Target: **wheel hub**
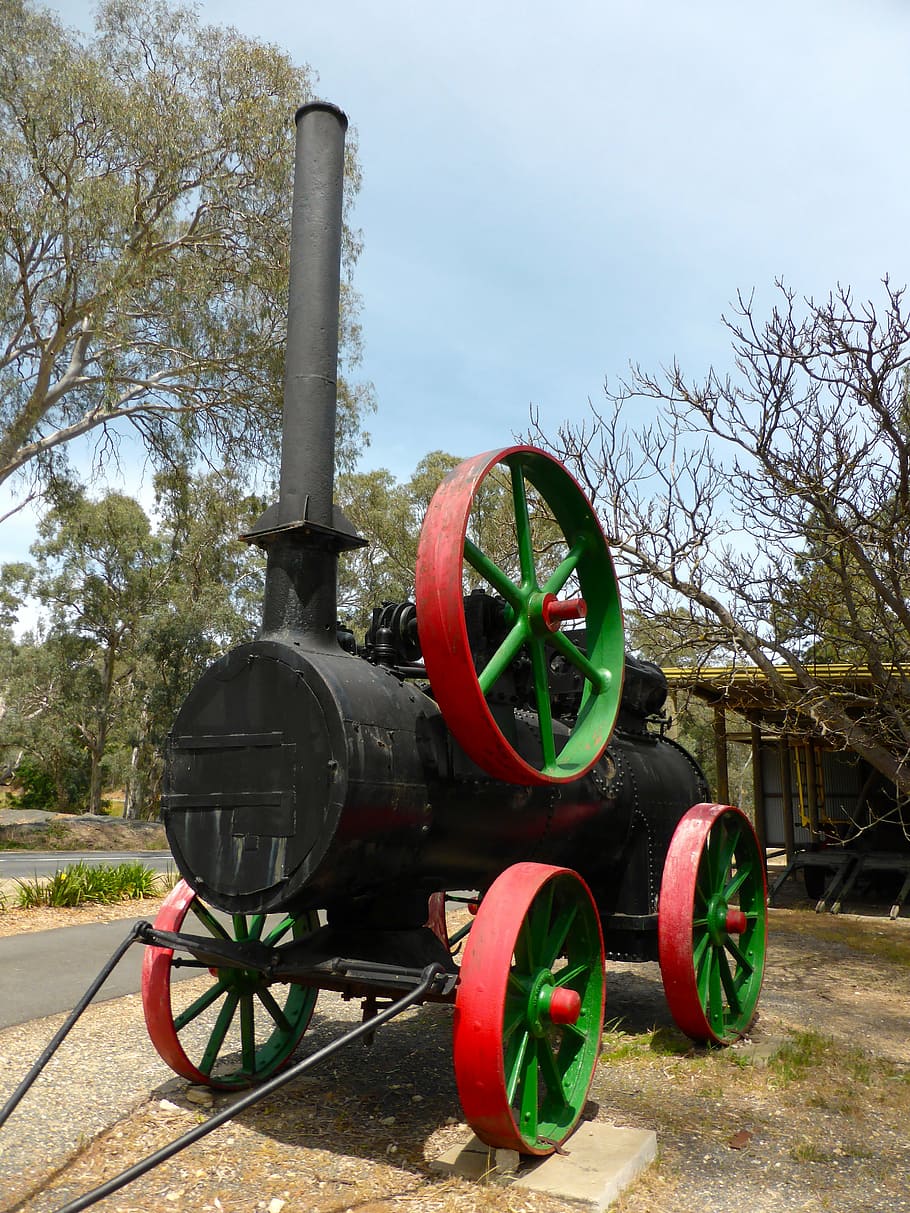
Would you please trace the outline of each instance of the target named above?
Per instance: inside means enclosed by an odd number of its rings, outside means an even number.
[[[556,986],[552,971],[543,968],[534,977],[527,999],[526,1018],[529,1030],[536,1037],[541,1038],[553,1024],[568,1025],[576,1023],[580,1016],[582,1007],[581,997],[575,990]]]

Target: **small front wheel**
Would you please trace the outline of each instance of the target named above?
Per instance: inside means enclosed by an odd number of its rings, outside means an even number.
[[[680,1029],[696,1041],[729,1044],[745,1034],[754,1018],[763,977],[767,934],[767,894],[764,864],[755,830],[742,812],[731,806],[702,803],[694,806],[682,817],[671,839],[661,882],[658,916],[659,959],[669,1009]]]
[[[149,1035],[161,1058],[178,1074],[192,1082],[218,1089],[239,1089],[264,1081],[288,1061],[309,1024],[318,991],[296,985],[272,987],[258,971],[231,968],[211,969],[191,959],[175,958],[173,948],[154,946],[146,948],[142,973],[142,1003]],[[317,927],[316,915],[235,915],[224,921],[203,903],[185,881],[180,881],[166,898],[153,926],[162,931],[179,932],[190,914],[193,928],[224,940],[256,939],[273,946],[285,938],[301,938]],[[176,981],[175,968],[189,968],[207,979],[201,992],[197,982]]]

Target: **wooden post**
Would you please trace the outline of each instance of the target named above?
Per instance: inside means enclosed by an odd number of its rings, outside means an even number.
[[[821,840],[818,809],[818,790],[816,772],[816,750],[814,741],[810,736],[806,742],[806,769],[807,805],[812,841],[817,842]]]
[[[751,738],[753,785],[754,817],[755,828],[762,857],[766,862],[767,835],[765,806],[764,801],[764,785],[761,760],[761,728],[759,724],[751,724]]]
[[[716,796],[719,803],[729,804],[730,800],[725,710],[723,704],[719,704],[714,707],[714,726],[715,754],[717,774],[717,783]]]
[[[782,797],[782,816],[785,847],[787,862],[792,861],[795,851],[792,775],[790,756],[789,736],[785,734],[779,740],[779,751],[780,774]]]

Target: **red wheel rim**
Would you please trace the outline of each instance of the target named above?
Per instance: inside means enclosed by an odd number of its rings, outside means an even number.
[[[664,868],[659,899],[658,934],[660,964],[668,1005],[678,1026],[695,1041],[728,1044],[746,1033],[754,1017],[763,978],[767,935],[767,891],[764,865],[755,831],[746,816],[736,807],[714,804],[698,804],[682,817],[672,838]]]
[[[564,782],[582,777],[601,757],[615,722],[621,696],[624,653],[622,617],[612,560],[598,520],[580,487],[558,461],[533,447],[517,446],[481,454],[460,464],[439,486],[428,508],[419,542],[416,572],[416,595],[420,643],[427,672],[447,725],[466,753],[488,773],[501,780],[524,785]],[[497,464],[504,464],[511,480],[520,575],[514,580],[472,542],[468,534],[474,498],[482,482]],[[487,695],[521,652],[530,656],[542,754],[539,767],[520,755],[502,733],[487,702]],[[463,569],[466,562],[504,601],[512,622],[508,634],[483,669],[475,670],[464,613]],[[549,654],[557,654],[579,671],[585,685],[575,725],[567,737],[554,732],[549,687]],[[564,539],[564,554],[548,576],[537,577],[526,486],[530,484],[550,509]],[[560,629],[565,620],[585,618],[585,653]],[[573,577],[579,581],[582,596],[560,602],[556,597]]]
[[[454,1025],[454,1060],[456,1080],[465,1116],[477,1135],[488,1144],[538,1155],[549,1154],[570,1135],[582,1112],[599,1054],[605,991],[603,945],[599,917],[587,885],[571,870],[533,863],[519,863],[500,875],[484,897],[467,940],[457,991]]]
[[[288,986],[284,1006],[280,1006],[260,977],[237,970],[206,970],[199,965],[199,973],[210,972],[213,980],[206,992],[178,1011],[175,985],[171,979],[174,962],[173,948],[149,946],[144,954],[141,986],[144,1016],[151,1041],[161,1057],[172,1070],[192,1082],[218,1089],[237,1089],[262,1081],[285,1064],[307,1028],[318,992],[298,986]],[[154,923],[156,929],[178,933],[190,912],[211,935],[229,940],[231,935],[197,897],[188,884],[181,880],[165,899]],[[288,917],[263,935],[265,916],[233,916],[234,938],[260,937],[274,945],[290,933],[297,938],[314,928],[313,916]],[[221,1008],[213,1029],[196,1050],[201,1059],[194,1063],[181,1038],[181,1032],[221,1000]],[[240,1043],[238,1065],[224,1067],[224,1050],[231,1048],[228,1031],[235,1016],[239,1027]],[[266,1011],[267,1033],[257,1037],[253,1006],[255,1000]],[[213,1074],[216,1063],[222,1068]]]

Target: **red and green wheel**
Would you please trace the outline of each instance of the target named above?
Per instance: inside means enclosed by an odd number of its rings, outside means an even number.
[[[178,1074],[192,1082],[220,1089],[236,1089],[251,1086],[268,1078],[287,1062],[308,1026],[318,991],[300,986],[271,987],[259,972],[232,968],[210,969],[187,958],[177,962],[172,948],[153,946],[146,948],[142,974],[143,1009],[150,1037],[161,1058]],[[189,933],[207,932],[217,939],[257,939],[270,945],[309,934],[317,925],[315,914],[294,916],[232,915],[230,929],[198,898],[186,882],[180,881],[166,898],[153,925],[159,930],[179,932],[190,914]],[[198,981],[174,981],[172,975],[176,964],[194,968],[207,979],[206,989],[200,991]]]
[[[577,874],[567,869],[534,863],[519,863],[502,872],[482,900],[465,948],[457,991],[454,1025],[454,1061],[456,1080],[465,1117],[477,1135],[488,1144],[534,1155],[550,1154],[568,1137],[582,1113],[600,1050],[605,989],[603,942],[598,914],[588,887]]]
[[[624,655],[622,615],[611,556],[595,513],[579,485],[556,459],[532,447],[518,446],[481,454],[460,464],[439,486],[428,508],[419,540],[416,573],[416,598],[420,643],[427,672],[447,726],[468,755],[494,778],[522,785],[564,782],[581,777],[599,760],[612,732],[621,696]],[[486,700],[504,674],[518,660],[530,659],[534,698],[540,729],[541,761],[537,765],[519,754],[500,729]],[[517,561],[515,575],[508,574],[474,540],[472,510],[484,480],[499,466],[507,475],[511,491]],[[463,603],[465,575],[470,570],[504,601],[508,632],[481,670],[476,670],[469,643]],[[584,688],[577,719],[568,737],[554,731],[549,662],[558,654],[582,674]],[[585,652],[561,628],[565,622],[585,618]],[[529,486],[542,502],[542,510],[529,509]],[[547,553],[546,573],[537,573],[541,550]],[[571,581],[575,597],[558,597]],[[535,539],[535,526],[547,530]]]
[[[671,840],[662,876],[658,915],[659,956],[665,992],[672,1015],[681,1029],[695,1041],[727,1044],[743,1036],[754,1018],[763,978],[767,935],[767,897],[765,869],[758,841],[751,823],[738,808],[716,804],[697,804],[682,817]]]

